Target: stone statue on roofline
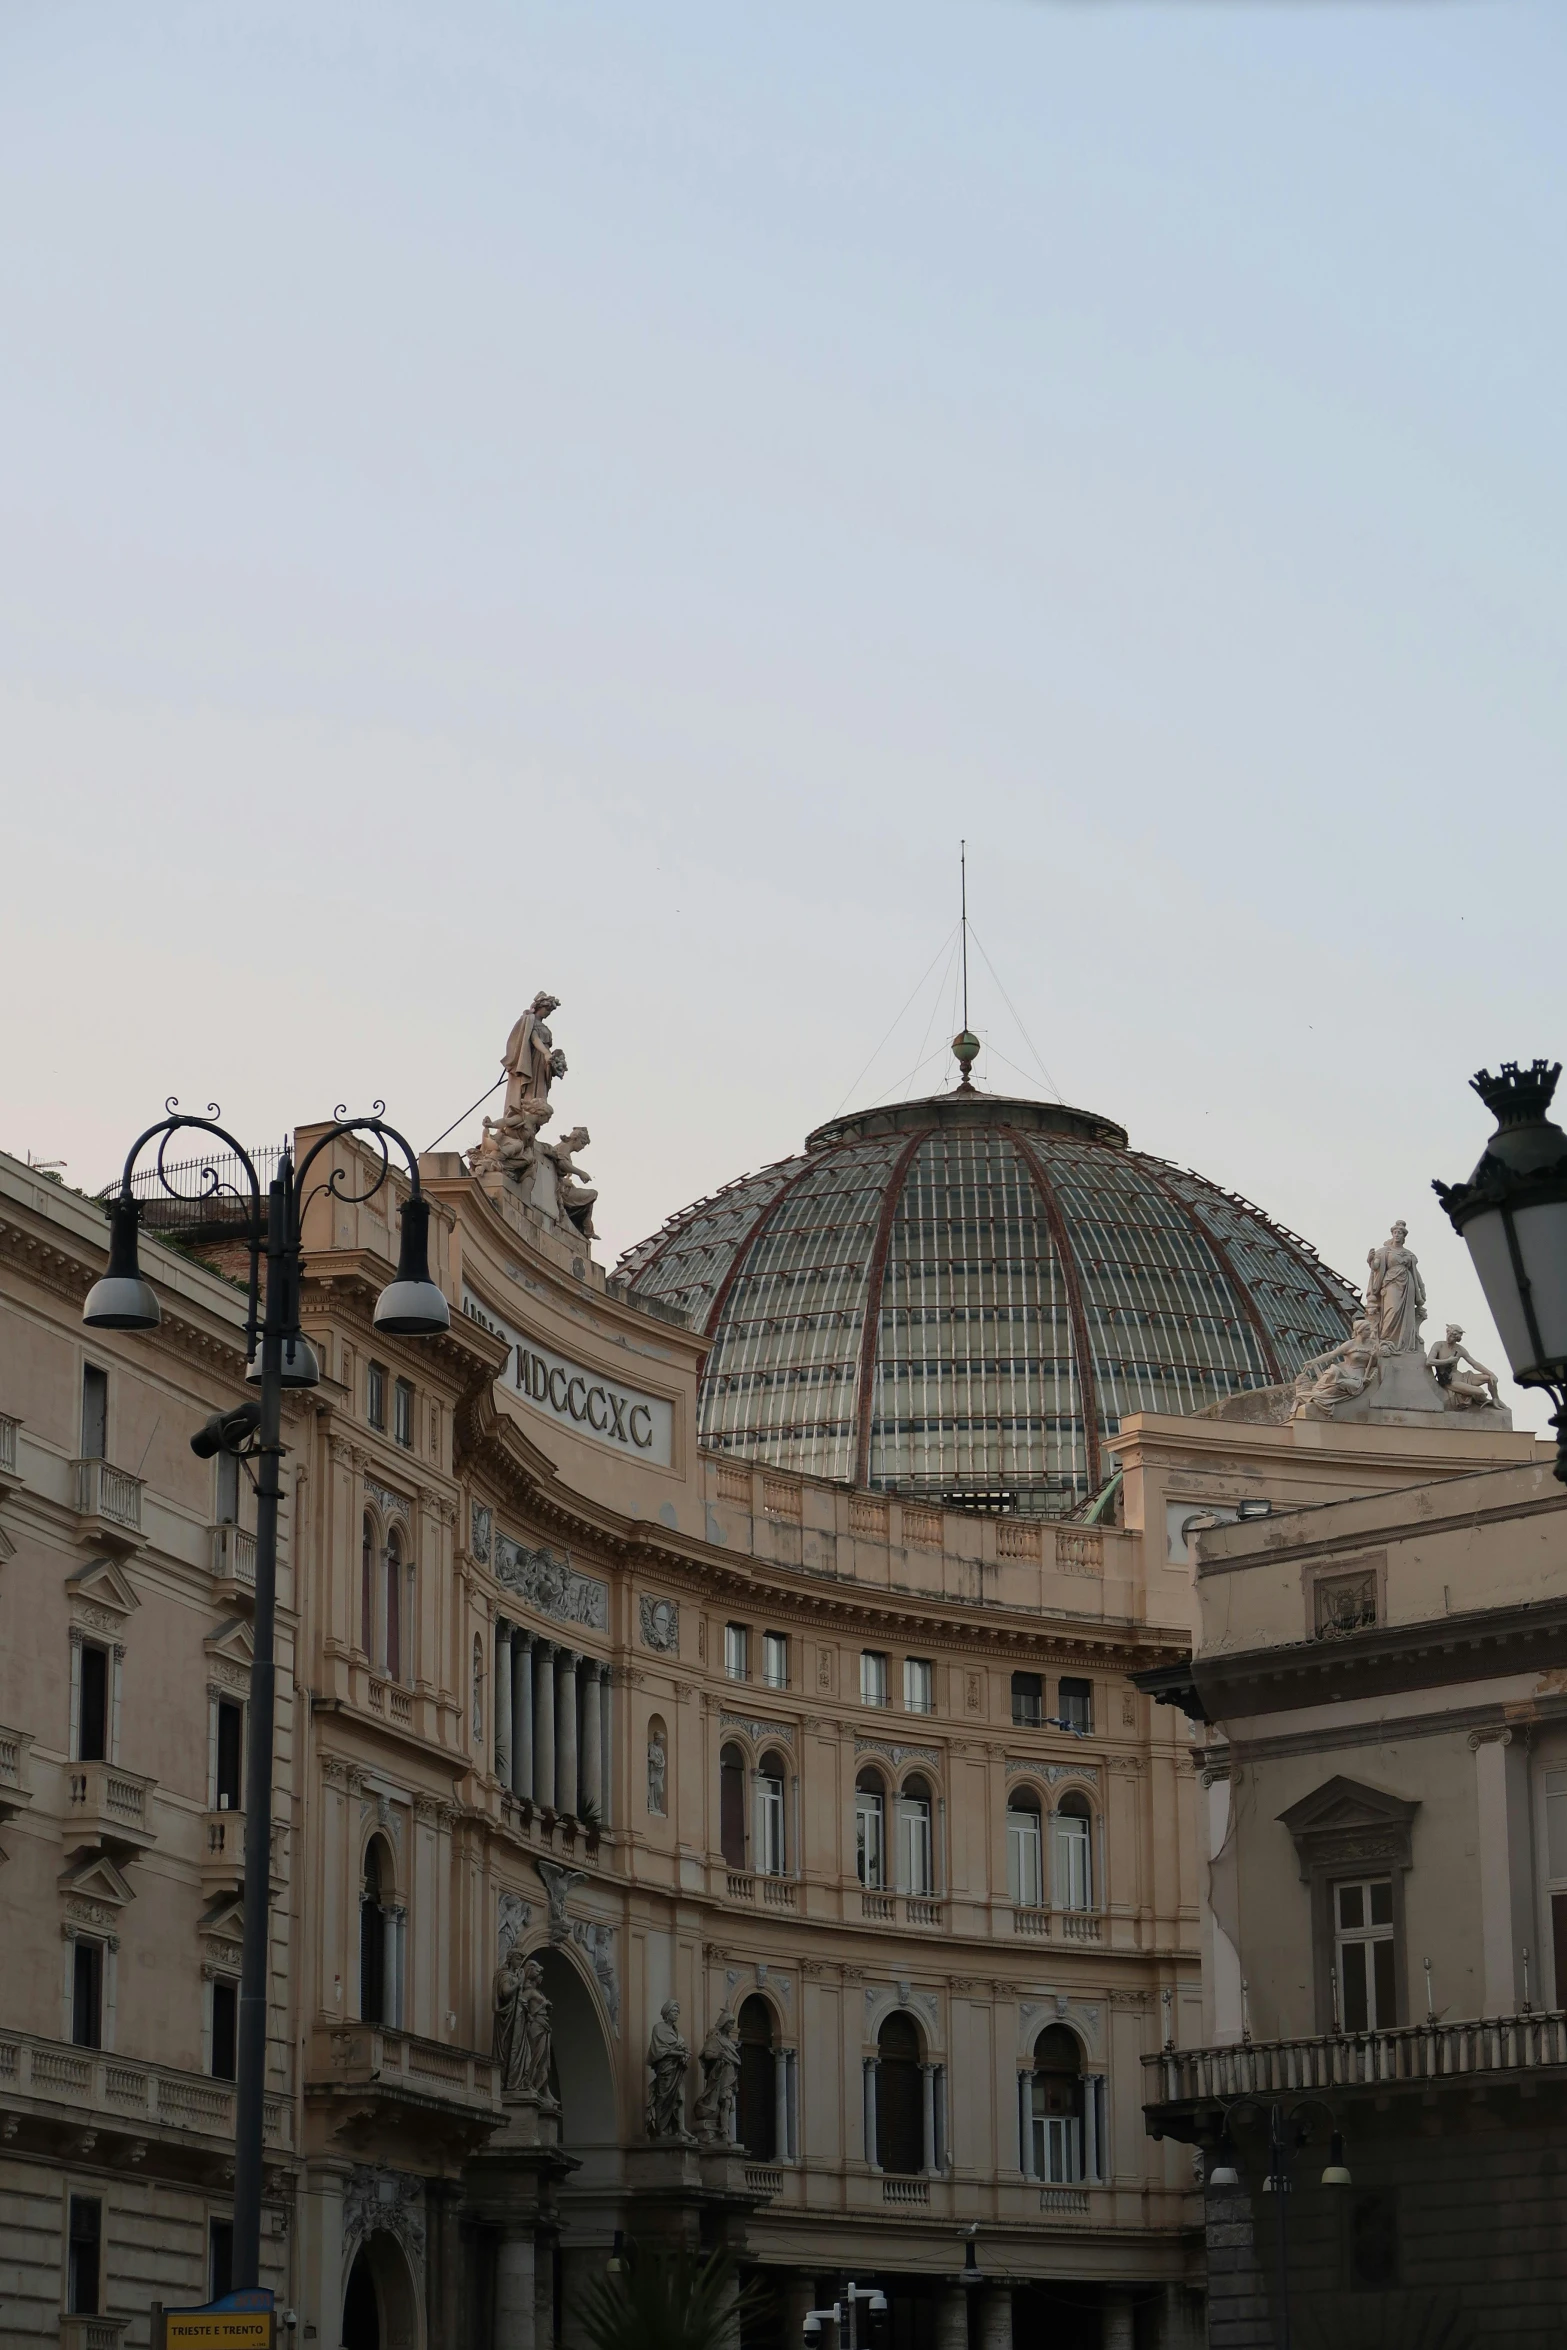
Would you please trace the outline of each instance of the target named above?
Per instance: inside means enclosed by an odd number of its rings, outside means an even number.
[[[1500,1408],[1498,1375],[1478,1362],[1463,1343],[1464,1327],[1449,1322],[1442,1338],[1434,1340],[1426,1355],[1427,1364],[1445,1392],[1449,1409]],[[1470,1367],[1467,1374],[1461,1367],[1466,1364]]]
[[[1408,1226],[1401,1218],[1393,1223],[1388,1240],[1368,1252],[1368,1275],[1364,1305],[1347,1338],[1303,1366],[1295,1381],[1288,1415],[1295,1420],[1381,1421],[1418,1425],[1425,1416],[1455,1411],[1484,1415],[1489,1425],[1511,1427],[1511,1414],[1501,1405],[1497,1378],[1462,1346],[1462,1326],[1449,1324],[1445,1337],[1424,1348],[1420,1326],[1426,1317],[1427,1295],[1415,1253],[1408,1248]]]
[[[1368,1252],[1368,1278],[1365,1296],[1366,1313],[1387,1351],[1398,1354],[1423,1353],[1419,1327],[1426,1314],[1426,1292],[1415,1255],[1407,1248],[1408,1226],[1401,1218],[1393,1223],[1388,1240]]]
[[[566,1055],[554,1044],[547,1018],[559,1008],[559,999],[541,990],[511,1028],[501,1063],[507,1089],[499,1119],[484,1117],[482,1141],[469,1153],[468,1166],[475,1176],[503,1175],[519,1186],[525,1200],[549,1221],[572,1230],[589,1242],[596,1237],[592,1212],[599,1193],[574,1155],[590,1143],[588,1129],[579,1125],[553,1145],[540,1140],[542,1131],[555,1113],[550,1097],[552,1084],[567,1073]]]

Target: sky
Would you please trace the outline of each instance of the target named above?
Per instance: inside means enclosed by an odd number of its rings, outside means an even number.
[[[1503,0],[1194,0],[444,0],[441,7],[8,0],[0,17],[0,741],[7,1024],[0,1143],[96,1190],[167,1096],[221,1107],[247,1141],[373,1098],[423,1147],[485,1090],[516,1012],[548,986],[568,1064],[554,1130],[586,1124],[606,1261],[688,1200],[788,1151],[836,1110],[946,1083],[960,840],[967,839],[979,1082],[1107,1111],[1145,1148],[1245,1193],[1350,1274],[1403,1214],[1433,1297],[1499,1368],[1498,1342],[1428,1184],[1468,1173],[1490,1126],[1465,1082],[1481,1064],[1562,1052],[1563,717],[1567,13]]]

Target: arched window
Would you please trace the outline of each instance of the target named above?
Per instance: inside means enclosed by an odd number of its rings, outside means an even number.
[[[857,1873],[862,1887],[880,1891],[886,1883],[885,1795],[881,1779],[874,1770],[866,1769],[859,1774],[856,1783],[855,1804]]]
[[[374,1565],[376,1546],[376,1531],[373,1519],[366,1512],[362,1526],[362,1552],[360,1618],[361,1646],[365,1654],[373,1660],[375,1652],[374,1627]]]
[[[1031,2176],[1055,2183],[1074,2183],[1084,2178],[1084,2088],[1081,2047],[1076,2037],[1065,2025],[1047,2027],[1036,2042],[1029,2101]]]
[[[1044,1906],[1042,1817],[1039,1796],[1031,1789],[1023,1788],[1010,1795],[1006,1816],[1008,1889],[1011,1900],[1022,1908],[1038,1908]]]
[[[743,1751],[736,1745],[726,1745],[722,1750],[720,1760],[720,1834],[722,1855],[730,1869],[743,1870],[746,1866],[745,1799],[746,1766]]]
[[[385,1668],[388,1678],[398,1681],[402,1676],[402,1612],[403,1554],[401,1533],[394,1525],[388,1532],[386,1548],[385,1647]]]
[[[1062,1798],[1054,1820],[1054,1899],[1059,1909],[1085,1911],[1093,1908],[1093,1878],[1091,1848],[1091,1815],[1087,1799],[1075,1792]]]
[[[380,1837],[374,1837],[366,1848],[360,1907],[360,1988],[359,2011],[361,2020],[382,2025],[387,2022],[387,1954],[388,1920],[382,1901],[391,1884],[391,1873]]]
[[[883,2022],[878,2038],[875,2100],[877,2161],[884,2172],[918,2176],[925,2167],[924,2103],[919,2031],[911,2017],[896,2010]]]
[[[738,2025],[741,2055],[738,2107],[739,2142],[754,2160],[772,2162],[778,2157],[776,2118],[776,2065],[771,2011],[766,2000],[755,1994],[746,1999],[739,2010]]]
[[[899,1871],[902,1890],[913,1895],[929,1895],[933,1886],[932,1840],[932,1800],[930,1786],[922,1776],[914,1775],[905,1782],[898,1801],[899,1829]]]
[[[757,1872],[780,1877],[786,1873],[785,1795],[786,1765],[782,1756],[770,1751],[762,1758],[755,1784],[754,1864]]]

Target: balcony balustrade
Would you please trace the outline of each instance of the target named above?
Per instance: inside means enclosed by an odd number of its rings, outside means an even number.
[[[1248,2042],[1191,2050],[1168,2049],[1143,2058],[1147,2106],[1217,2104],[1242,2095],[1266,2097],[1364,2088],[1378,2092],[1488,2075],[1529,2075],[1567,2066],[1567,2010],[1450,2022],[1429,2022],[1380,2031],[1268,2042]]]
[[[18,1465],[18,1438],[21,1422],[14,1417],[0,1413],[0,1494],[21,1482]]]
[[[882,2184],[882,2197],[885,2205],[910,2207],[927,2206],[930,2200],[930,2183],[927,2179],[884,2177]]]
[[[211,1527],[211,1569],[218,1599],[228,1603],[254,1600],[256,1569],[256,1536],[236,1524],[222,1523]]]
[[[59,2318],[59,2350],[120,2350],[132,2320],[128,2317],[118,2317],[103,2315],[70,2315]]]
[[[153,1796],[158,1782],[104,1761],[74,1762],[67,1768],[65,1837],[68,1848],[93,1843],[125,1853],[147,1850],[158,1840],[153,1820]]]
[[[128,1538],[134,1546],[143,1536],[143,1481],[100,1458],[83,1458],[72,1462],[75,1508],[84,1534],[111,1542]]]
[[[203,1893],[209,1898],[221,1892],[237,1889],[243,1884],[246,1835],[246,1814],[238,1809],[224,1808],[206,1812],[203,1818],[201,1877]],[[270,1866],[271,1889],[275,1895],[283,1887],[282,1867],[284,1826],[275,1821],[272,1828]]]
[[[435,2105],[464,2114],[476,2122],[501,2118],[500,2070],[487,2054],[432,2041],[383,2025],[367,2024],[319,2027],[313,2036],[307,2090],[313,2094],[368,2090],[403,2104]]]
[[[133,2060],[114,2052],[84,2049],[67,2042],[7,2030],[0,2032],[0,2092],[14,2111],[17,2105],[42,2117],[54,2115],[80,2129],[84,2121],[122,2128],[132,2135],[146,2135],[149,2129],[180,2132],[233,2150],[236,2090],[232,2084],[175,2068]],[[290,2109],[285,2099],[266,2100],[265,2126],[268,2142],[288,2144]]]
[[[29,1763],[34,1734],[0,1726],[0,1821],[27,1808],[33,1800]]]

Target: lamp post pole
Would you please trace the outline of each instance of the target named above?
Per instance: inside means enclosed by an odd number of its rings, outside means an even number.
[[[233,2285],[258,2286],[264,2153],[275,1693],[276,1558],[281,1479],[283,1389],[315,1387],[321,1373],[298,1321],[303,1212],[317,1192],[349,1205],[378,1193],[390,1174],[390,1145],[395,1143],[407,1164],[409,1183],[396,1277],[376,1300],[375,1327],[390,1335],[434,1336],[450,1328],[450,1306],[428,1272],[428,1205],[421,1192],[417,1158],[406,1138],[385,1122],[381,1103],[367,1119],[337,1116],[296,1169],[286,1147],[266,1192],[263,1230],[261,1179],[248,1152],[215,1118],[183,1114],[171,1098],[164,1118],[138,1138],[127,1158],[111,1223],[109,1268],[88,1295],[82,1318],[88,1327],[145,1331],[159,1325],[162,1308],[139,1267],[135,1164],[156,1137],[155,1179],[171,1199],[233,1197],[248,1209],[249,1287],[247,1384],[259,1377],[259,1401],[213,1417],[191,1442],[200,1458],[223,1452],[258,1461],[254,1633],[244,1799],[246,1821],[241,1979],[237,2021],[236,2136],[233,2225]],[[165,1156],[173,1134],[192,1129],[217,1137],[247,1179],[248,1194],[207,1162],[199,1195],[181,1192],[171,1179]],[[380,1159],[366,1190],[346,1190],[347,1168],[339,1163],[312,1192],[304,1187],[316,1159],[336,1140],[368,1136]],[[257,1314],[265,1258],[264,1308]]]
[[[1279,2313],[1277,2350],[1291,2350],[1288,2211],[1292,2153],[1305,2144],[1309,2135],[1301,2117],[1314,2110],[1326,2114],[1330,2125],[1329,2160],[1322,2174],[1322,2185],[1341,2188],[1352,2183],[1344,2158],[1344,2145],[1331,2108],[1324,2100],[1306,2097],[1287,2107],[1280,2101],[1242,2095],[1225,2103],[1219,2158],[1209,2176],[1209,2186],[1239,2187],[1241,2181],[1235,2162],[1230,2126],[1233,2115],[1250,2110],[1265,2113],[1268,2121],[1268,2170],[1265,2190],[1276,2198],[1276,2253]]]

